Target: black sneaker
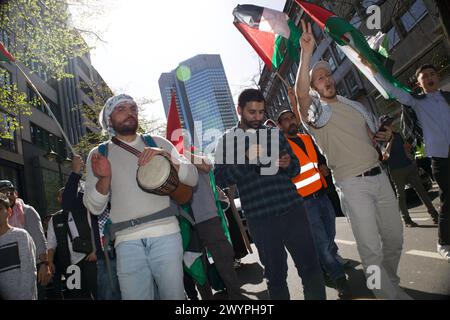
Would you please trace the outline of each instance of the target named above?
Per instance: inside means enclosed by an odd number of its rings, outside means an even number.
[[[340,300],[351,300],[352,298],[352,296],[351,291],[346,278],[345,277],[343,278],[338,279],[335,281],[336,285],[336,289],[338,292],[339,301]]]
[[[418,227],[419,225],[415,222],[411,220],[405,222],[405,227],[411,228],[414,227]]]
[[[434,225],[438,225],[438,215],[431,215],[433,222]]]

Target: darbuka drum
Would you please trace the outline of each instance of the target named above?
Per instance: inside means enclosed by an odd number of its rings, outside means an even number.
[[[145,191],[151,193],[159,195],[169,195],[179,204],[183,204],[189,201],[192,195],[192,188],[179,182],[177,171],[171,163],[165,156],[159,155],[155,155],[146,165],[138,167],[136,178],[139,186]]]

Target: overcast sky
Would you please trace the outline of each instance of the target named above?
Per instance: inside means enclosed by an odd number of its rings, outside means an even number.
[[[282,11],[286,0],[259,0],[244,2],[229,0],[183,0],[161,1],[139,0],[98,0],[108,2],[106,12],[101,18],[90,21],[96,29],[103,30],[102,37],[107,43],[96,43],[96,48],[91,53],[91,59],[94,66],[113,90],[126,92],[137,98],[142,97],[159,100],[145,108],[149,117],[165,119],[165,116],[158,86],[158,80],[161,73],[170,71],[177,67],[180,62],[198,54],[220,54],[232,93],[235,100],[243,86],[249,85],[249,81],[258,71],[258,57],[252,48],[234,26],[232,12],[234,7],[239,4],[254,4]]]

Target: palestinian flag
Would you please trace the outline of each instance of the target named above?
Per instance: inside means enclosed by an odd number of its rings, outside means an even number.
[[[300,31],[284,12],[281,12],[267,8],[251,5],[239,5],[233,10],[234,24],[255,50],[270,70],[277,70],[284,60],[286,53],[294,60],[298,60],[299,54],[299,40],[301,35]]]
[[[172,143],[180,154],[184,153],[183,135],[182,135],[180,130],[182,129],[177,107],[176,102],[176,94],[174,89],[171,95],[171,100],[170,104],[167,118],[166,135],[166,139],[172,142]],[[178,129],[178,136],[173,134]]]
[[[378,51],[371,48],[363,34],[346,20],[339,17],[325,8],[309,2],[300,0],[295,0],[301,7],[319,26],[327,34],[338,44],[340,48],[349,59],[367,78],[382,95],[385,99],[389,99],[393,98],[383,84],[383,82],[388,82],[393,85],[410,93],[410,89],[402,85],[392,74],[387,68],[386,53],[383,54]],[[365,64],[360,57],[364,58]]]
[[[194,227],[187,219],[180,215],[178,218],[184,253],[183,254],[183,268],[196,282],[202,286],[206,283],[207,275],[202,260],[202,256],[204,253],[204,248],[197,232]],[[193,219],[193,214],[189,203],[181,205],[181,209]]]
[[[183,266],[185,271],[200,285],[204,285],[206,281],[206,272],[201,258],[204,250],[198,235],[192,224],[183,216],[179,216],[178,218],[182,239],[183,251]],[[176,102],[176,94],[175,90],[172,90],[169,110],[167,118],[166,137],[175,147],[180,154],[184,153],[184,141],[183,136],[180,131],[178,136],[172,134],[177,130],[182,129],[178,113]],[[194,220],[192,210],[189,204],[190,203],[181,205],[182,210]]]
[[[0,42],[0,61],[7,62],[14,62],[15,60],[13,56],[7,50],[2,42]]]

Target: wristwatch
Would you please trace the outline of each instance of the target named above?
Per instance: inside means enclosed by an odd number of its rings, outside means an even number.
[[[45,264],[47,267],[49,265],[49,261],[47,260],[45,261],[41,261],[41,264]]]

